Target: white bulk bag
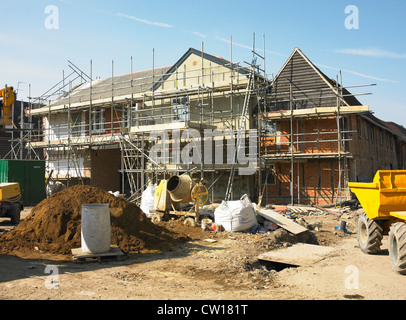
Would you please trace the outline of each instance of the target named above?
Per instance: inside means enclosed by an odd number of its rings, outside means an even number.
[[[156,211],[154,207],[154,196],[155,192],[157,189],[157,185],[150,185],[143,191],[141,199],[141,203],[140,208],[147,216],[148,217],[150,217],[155,214]]]
[[[223,201],[220,206],[216,209],[214,213],[215,223],[223,226],[226,231],[245,231],[250,229],[257,225],[258,225],[255,212],[253,207],[249,200],[243,199],[245,200],[229,201]]]

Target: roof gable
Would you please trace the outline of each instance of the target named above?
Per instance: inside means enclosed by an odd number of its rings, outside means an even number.
[[[163,90],[169,88],[189,87],[199,85],[206,83],[209,84],[209,78],[214,82],[218,82],[223,77],[229,84],[229,77],[219,76],[219,74],[227,72],[229,73],[231,69],[231,62],[223,58],[211,55],[193,48],[190,48],[166,73],[154,86],[154,90]],[[246,69],[236,64],[232,64],[234,71],[242,75],[246,75],[250,72]],[[203,71],[203,80],[201,80],[202,73]]]
[[[319,107],[332,107],[337,105],[337,91],[336,82],[330,79],[313,64],[303,53],[299,48],[295,48],[291,55],[275,77],[272,83],[272,97],[273,105],[279,109],[285,109],[289,108],[290,94],[294,100],[294,109],[299,109]],[[361,103],[345,89],[343,89],[343,98],[340,103],[345,106],[361,105]]]

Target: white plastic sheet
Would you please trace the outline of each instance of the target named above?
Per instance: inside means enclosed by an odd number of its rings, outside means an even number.
[[[157,189],[157,185],[150,185],[143,191],[141,199],[141,203],[140,208],[147,216],[148,217],[150,217],[155,214],[156,211],[154,207],[154,196],[155,192]]]
[[[62,182],[58,181],[55,182],[51,181],[50,181],[47,186],[46,189],[46,195],[49,196],[50,196],[58,192],[66,189],[66,187]]]

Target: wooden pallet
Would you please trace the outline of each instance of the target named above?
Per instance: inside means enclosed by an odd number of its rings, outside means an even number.
[[[109,251],[104,253],[84,253],[81,248],[76,248],[71,250],[72,254],[72,257],[73,261],[79,262],[92,261],[97,260],[98,262],[116,260],[121,260],[124,258],[124,254],[119,247],[111,247]]]

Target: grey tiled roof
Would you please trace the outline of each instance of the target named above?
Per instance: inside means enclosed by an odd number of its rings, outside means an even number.
[[[131,73],[116,76],[104,79],[94,80],[93,79],[91,87],[89,82],[84,83],[76,87],[71,90],[70,98],[68,93],[53,101],[51,105],[62,105],[64,104],[86,102],[90,101],[90,90],[92,93],[92,100],[105,99],[120,96],[135,94],[150,91],[157,82],[161,80],[163,75],[167,73],[171,66],[142,71]],[[133,85],[131,88],[131,77]]]

